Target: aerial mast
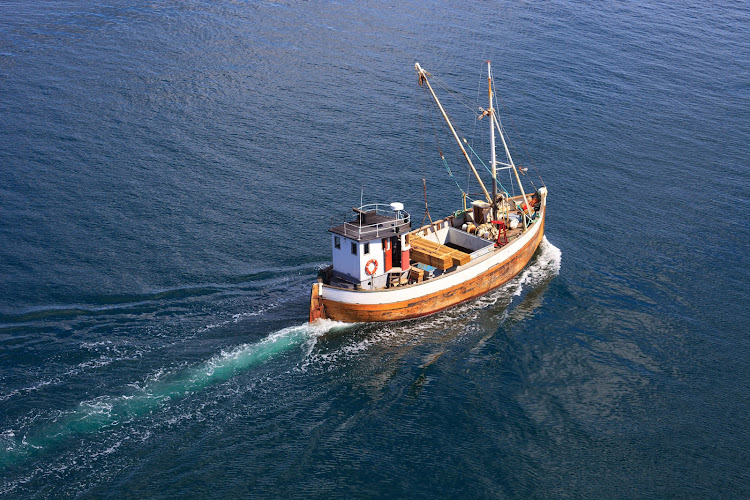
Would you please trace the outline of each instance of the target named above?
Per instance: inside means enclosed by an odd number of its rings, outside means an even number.
[[[510,165],[511,166],[522,194],[526,208],[524,211],[525,214],[527,211],[530,216],[531,212],[531,208],[529,203],[521,181],[516,167],[513,161],[499,123],[495,115],[493,113],[491,117],[497,129],[499,134]],[[525,225],[525,218],[524,223]]]
[[[494,116],[493,101],[492,84],[491,65],[489,60],[487,61],[488,75],[488,85],[489,107],[487,111],[490,115],[489,126],[490,124],[490,139],[491,161],[492,187],[492,199],[491,203],[494,218],[497,218],[497,182],[496,161],[495,140],[494,125],[493,120]]]

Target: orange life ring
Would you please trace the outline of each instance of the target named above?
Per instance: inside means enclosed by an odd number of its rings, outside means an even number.
[[[378,262],[374,259],[370,259],[366,264],[364,269],[366,274],[370,276],[374,275],[377,270],[378,266]],[[372,268],[371,270],[371,266],[372,264]]]

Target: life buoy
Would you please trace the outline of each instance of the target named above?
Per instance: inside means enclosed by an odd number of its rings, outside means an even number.
[[[378,266],[378,262],[374,259],[370,259],[366,264],[364,269],[366,274],[370,276],[374,275],[377,270]]]

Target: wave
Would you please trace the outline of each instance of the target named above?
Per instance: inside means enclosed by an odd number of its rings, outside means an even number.
[[[136,360],[151,352],[182,343],[216,329],[238,324],[255,317],[259,318],[291,301],[297,300],[308,292],[310,278],[307,273],[290,271],[304,269],[305,265],[261,271],[277,273],[271,279],[267,278],[239,287],[223,287],[231,290],[203,298],[179,301],[165,299],[168,295],[162,292],[152,295],[154,302],[141,302],[142,308],[131,303],[114,306],[96,306],[81,317],[77,317],[72,312],[79,309],[48,307],[35,321],[9,326],[0,324],[0,346],[8,343],[11,349],[26,349],[43,350],[47,344],[59,344],[60,338],[70,339],[57,362],[47,364],[37,380],[27,382],[0,394],[0,402],[66,383],[70,378],[101,368],[111,363]],[[123,339],[101,341],[102,335],[108,337],[113,330],[126,328],[143,334]],[[74,352],[79,349],[87,350],[86,359],[66,366],[66,359],[77,358]],[[53,319],[53,310],[62,312],[57,319]],[[76,332],[76,337],[68,337],[68,332]],[[91,315],[100,315],[92,322]],[[171,295],[185,297],[185,293]],[[259,278],[260,272],[252,276]]]
[[[278,280],[286,280],[293,272],[312,271],[319,269],[324,263],[316,262],[290,266],[260,269],[253,273],[228,279],[223,283],[209,283],[160,289],[141,294],[107,295],[89,297],[82,303],[58,305],[46,305],[15,312],[0,312],[0,332],[39,321],[68,319],[83,316],[99,316],[114,313],[136,313],[152,309],[169,302],[219,294],[223,295],[256,291],[263,292],[263,288],[271,285]]]

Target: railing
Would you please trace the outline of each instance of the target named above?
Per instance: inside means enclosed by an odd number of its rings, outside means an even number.
[[[379,237],[381,232],[387,232],[391,231],[396,227],[401,227],[410,223],[410,214],[403,210],[394,211],[388,204],[372,204],[364,205],[355,210],[358,220],[353,220],[345,215],[339,218],[331,217],[330,229],[343,226],[344,236],[354,239],[360,239],[375,238]],[[383,217],[388,217],[389,219],[369,224],[363,224],[363,219],[371,215],[375,215]]]

